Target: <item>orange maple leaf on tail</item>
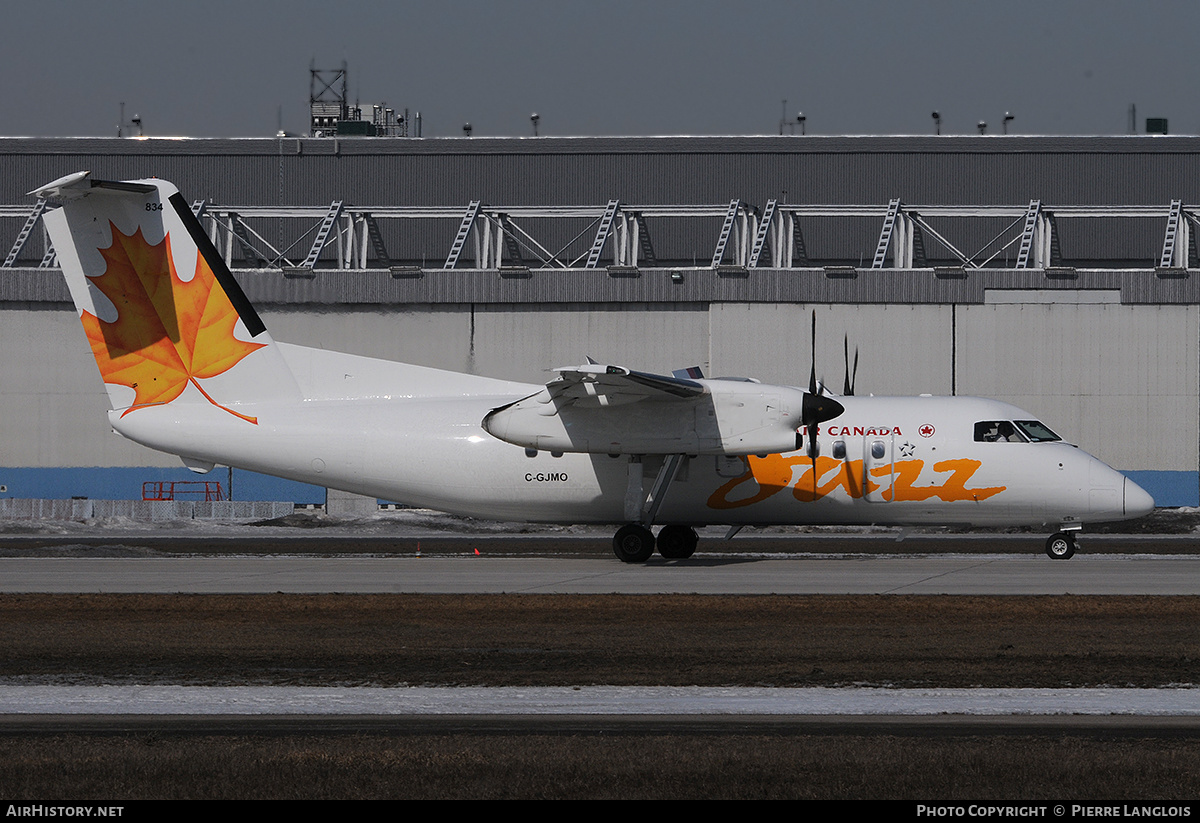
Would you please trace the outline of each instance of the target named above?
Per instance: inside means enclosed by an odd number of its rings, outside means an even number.
[[[198,253],[194,278],[185,282],[179,278],[171,253],[169,235],[156,245],[148,244],[139,227],[133,235],[125,235],[110,222],[113,243],[100,251],[107,264],[104,274],[89,279],[116,307],[117,319],[111,323],[85,311],[81,318],[105,383],[134,388],[135,401],[121,416],[147,406],[169,403],[181,395],[190,381],[211,404],[256,425],[257,419],[229,409],[212,398],[196,381],[221,375],[263,344],[239,340],[233,334],[239,316],[202,255]]]

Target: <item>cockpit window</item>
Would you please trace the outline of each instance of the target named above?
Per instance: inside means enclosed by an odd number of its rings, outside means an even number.
[[[1026,438],[1011,421],[983,421],[975,424],[974,437],[975,442],[1026,442]]]
[[[1033,420],[1019,420],[1015,422],[1016,427],[1032,441],[1037,442],[1060,441],[1061,437],[1059,436],[1039,421]]]

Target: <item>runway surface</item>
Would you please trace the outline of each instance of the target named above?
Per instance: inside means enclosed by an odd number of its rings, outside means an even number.
[[[1148,595],[1200,595],[1200,556],[1128,554],[1079,555],[1067,562],[1032,554],[855,555],[699,554],[686,561],[652,560],[644,565],[628,565],[611,558],[470,556],[394,557],[235,556],[111,558],[67,557],[0,557],[0,591],[11,593],[536,593],[559,594],[631,593],[770,594]]]

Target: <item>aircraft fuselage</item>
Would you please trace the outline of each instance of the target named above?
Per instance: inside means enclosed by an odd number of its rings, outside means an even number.
[[[665,494],[655,522],[689,524],[876,524],[1053,525],[1122,519],[1145,511],[1145,494],[1120,474],[1082,450],[1062,442],[975,442],[972,429],[978,421],[1030,420],[1033,416],[1003,402],[974,398],[916,397],[843,397],[844,414],[821,429],[815,461],[807,449],[765,455],[688,457]],[[661,466],[664,457],[531,451],[494,438],[480,424],[488,412],[538,390],[536,385],[508,384],[506,393],[492,394],[484,393],[450,397],[390,395],[344,399],[310,399],[235,405],[238,412],[257,419],[255,426],[212,405],[179,403],[110,414],[114,429],[135,441],[203,463],[218,463],[472,517],[534,522],[619,523],[630,519],[623,503],[633,463],[640,464],[647,489]],[[463,381],[466,376],[447,373],[447,380]]]

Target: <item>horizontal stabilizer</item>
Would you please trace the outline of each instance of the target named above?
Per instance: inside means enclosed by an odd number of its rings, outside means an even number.
[[[147,194],[156,192],[154,184],[126,181],[107,181],[90,178],[90,172],[82,171],[67,175],[28,193],[28,195],[45,199],[60,200],[76,199],[96,190],[124,193]]]

